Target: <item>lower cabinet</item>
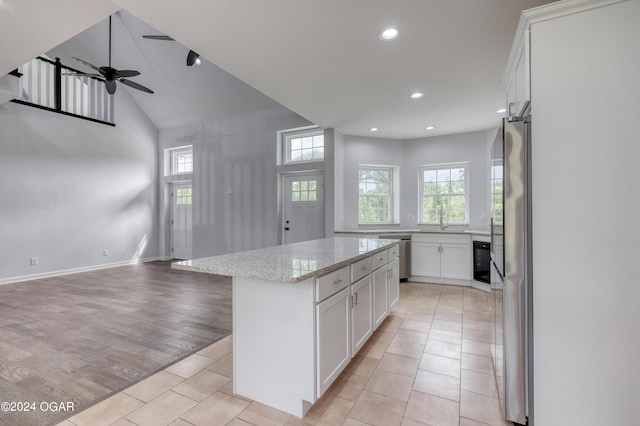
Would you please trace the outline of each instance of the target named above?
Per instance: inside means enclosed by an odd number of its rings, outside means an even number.
[[[388,269],[386,265],[373,272],[373,303],[374,329],[376,329],[386,317],[389,313],[388,290]]]
[[[469,235],[458,234],[450,235],[436,234],[414,234],[412,238],[412,275],[433,278],[442,278],[452,280],[468,281],[471,280],[471,240]]]
[[[375,330],[389,314],[392,304],[396,303],[399,297],[399,261],[397,257],[398,245],[390,247],[391,258],[385,250],[355,262],[350,265],[315,279],[316,316],[317,398],[320,398],[350,361],[365,344]],[[380,267],[371,273],[374,264]]]
[[[351,360],[350,316],[351,306],[351,288],[346,288],[316,306],[317,338],[318,361],[317,365],[318,389],[318,396],[322,395]]]
[[[400,280],[399,276],[400,272],[400,267],[399,260],[400,259],[396,258],[388,264],[388,269],[389,273],[388,286],[388,290],[389,310],[398,302],[399,298],[399,286]]]
[[[373,331],[373,322],[372,307],[373,303],[372,282],[372,276],[370,275],[351,285],[352,306],[351,311],[351,357],[355,356],[371,335]]]

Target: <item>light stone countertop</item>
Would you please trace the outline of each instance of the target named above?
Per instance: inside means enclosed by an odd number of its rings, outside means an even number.
[[[333,237],[322,239],[216,256],[176,262],[170,266],[175,269],[231,276],[250,278],[283,283],[297,283],[338,269],[344,266],[355,262],[398,242],[394,239],[363,238],[347,237]]]
[[[344,234],[380,235],[384,235],[419,234],[426,233],[443,234],[462,234],[481,235],[490,236],[490,231],[470,230],[444,230],[412,229],[357,229],[355,230],[348,230],[334,231],[335,235]]]

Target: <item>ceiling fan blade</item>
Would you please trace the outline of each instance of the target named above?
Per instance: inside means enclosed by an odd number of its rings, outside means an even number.
[[[195,64],[198,59],[200,55],[195,52],[192,50],[190,50],[187,57],[187,61],[186,62],[187,66],[191,66]]]
[[[114,80],[105,80],[105,84],[107,92],[111,95],[113,95],[116,91],[116,81]]]
[[[100,69],[96,66],[90,63],[76,57],[71,57],[74,59],[95,70],[100,72]]]
[[[118,77],[132,77],[140,75],[140,72],[135,70],[119,70],[115,72]]]
[[[154,92],[150,89],[137,83],[130,80],[120,78],[119,80],[121,83],[138,90],[148,93],[153,94]]]
[[[144,35],[141,37],[148,39],[157,40],[170,41],[174,41],[174,39],[168,36],[164,35]]]

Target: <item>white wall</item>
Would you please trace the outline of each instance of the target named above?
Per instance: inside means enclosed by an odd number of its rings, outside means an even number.
[[[449,230],[458,229],[489,230],[489,222],[487,218],[490,210],[487,204],[487,194],[489,186],[489,163],[487,159],[487,131],[475,132],[435,137],[406,141],[404,154],[405,160],[403,178],[404,188],[402,192],[405,201],[403,205],[405,212],[402,218],[405,225],[415,227],[418,210],[418,166],[432,164],[462,162],[469,162],[469,177],[468,182],[469,202],[469,226],[451,226]],[[428,228],[426,225],[420,228]],[[500,118],[496,118],[497,123]]]
[[[343,139],[344,165],[343,183],[344,205],[344,230],[351,230],[358,229],[358,202],[359,198],[358,181],[358,169],[360,164],[394,166],[399,167],[401,175],[403,174],[403,145],[401,141],[345,135]],[[399,202],[402,215],[404,199],[400,193]],[[394,226],[383,225],[387,228],[393,228]],[[404,182],[400,181],[400,188]]]
[[[359,164],[374,164],[396,166],[400,168],[399,221],[398,225],[384,225],[384,228],[396,229],[429,229],[429,226],[418,226],[418,167],[422,165],[468,161],[470,165],[469,191],[470,213],[470,224],[459,229],[489,230],[489,221],[481,218],[484,213],[488,218],[489,156],[490,145],[487,140],[495,138],[495,129],[488,131],[433,137],[406,141],[390,140],[352,136],[344,136],[343,187],[344,218],[342,227],[336,226],[336,230],[366,229],[367,226],[358,226],[358,199],[357,172]]]
[[[193,258],[203,257],[277,245],[280,223],[278,219],[277,162],[277,131],[310,125],[308,121],[273,101],[271,107],[252,110],[232,116],[214,117],[209,121],[196,123],[175,129],[161,130],[160,136],[162,148],[192,143],[194,148],[193,199]],[[169,256],[168,245],[162,255]]]
[[[36,275],[156,257],[158,253],[157,176],[156,158],[158,131],[124,91],[116,94],[116,128],[12,103],[0,104],[0,224],[0,283]],[[39,264],[33,267],[29,264],[29,257],[38,257]],[[102,256],[105,249],[109,250],[109,257]]]
[[[638,245],[640,234],[636,219],[640,210],[638,163],[640,156],[638,129],[640,82],[640,0],[632,0],[532,25],[531,33],[533,217],[534,365],[535,425],[609,425],[638,424],[640,337],[640,281],[638,277]]]

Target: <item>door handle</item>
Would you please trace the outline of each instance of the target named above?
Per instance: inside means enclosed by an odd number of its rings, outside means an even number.
[[[283,229],[287,231],[291,229],[289,227],[285,227],[285,228]]]

